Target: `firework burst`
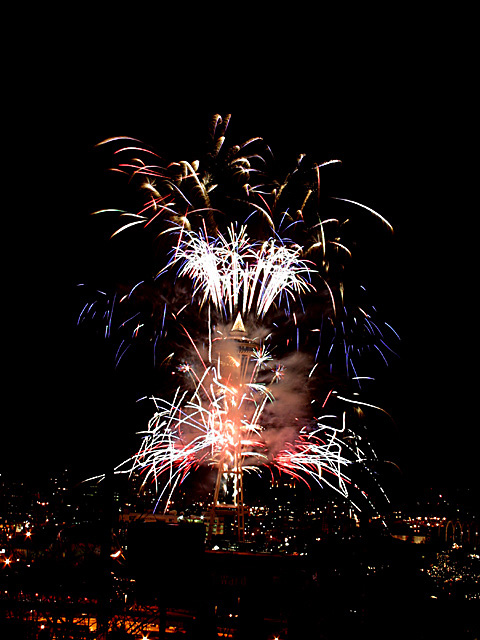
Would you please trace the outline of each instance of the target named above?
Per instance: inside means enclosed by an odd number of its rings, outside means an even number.
[[[168,161],[131,138],[110,138],[98,147],[114,147],[115,171],[126,175],[142,198],[137,210],[103,209],[94,215],[118,215],[119,223],[112,235],[112,241],[135,230],[148,238],[156,265],[145,277],[87,300],[78,321],[97,318],[106,337],[117,339],[116,366],[142,337],[152,344],[154,366],[172,371],[183,380],[170,397],[154,398],[156,411],[144,433],[139,451],[117,467],[118,474],[138,471],[158,485],[159,498],[170,498],[175,488],[200,465],[213,466],[221,475],[265,468],[334,489],[350,499],[348,465],[367,464],[371,454],[347,423],[348,408],[368,405],[339,389],[361,387],[364,354],[376,354],[382,363],[395,353],[389,341],[399,339],[391,326],[376,319],[375,310],[363,301],[365,290],[358,282],[353,265],[358,229],[366,219],[391,234],[392,228],[385,218],[368,206],[340,197],[328,199],[320,188],[320,175],[341,161],[331,160],[318,164],[301,155],[291,170],[280,180],[271,170],[272,153],[261,137],[228,147],[225,137],[230,118],[217,116],[212,121],[210,147],[202,160]],[[340,415],[323,415],[327,405],[342,405]],[[314,404],[323,408],[315,418]]]

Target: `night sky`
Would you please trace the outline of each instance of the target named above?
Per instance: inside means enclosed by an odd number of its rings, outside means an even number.
[[[460,178],[457,162],[469,163],[460,110],[442,100],[444,85],[434,72],[427,83],[420,71],[407,71],[398,59],[387,74],[358,66],[347,75],[327,77],[315,66],[316,79],[307,74],[268,81],[268,64],[249,81],[227,83],[230,90],[212,90],[213,81],[192,83],[186,74],[174,84],[170,74],[161,74],[157,83],[126,71],[110,74],[107,63],[98,68],[93,82],[80,64],[68,80],[56,72],[18,89],[8,118],[4,151],[9,206],[5,212],[4,243],[3,338],[7,359],[2,436],[2,465],[16,472],[34,476],[68,463],[95,473],[109,458],[118,463],[130,453],[125,444],[144,423],[129,425],[139,420],[135,401],[148,383],[139,371],[114,372],[104,345],[79,334],[75,324],[80,309],[76,285],[105,263],[102,255],[109,238],[98,235],[89,213],[105,206],[123,206],[121,202],[110,203],[104,178],[110,164],[93,149],[96,142],[115,135],[132,136],[176,158],[194,159],[205,138],[211,113],[233,113],[229,129],[230,143],[261,135],[276,154],[294,158],[300,153],[309,152],[317,161],[340,158],[343,166],[333,168],[335,195],[357,200],[381,212],[395,227],[395,235],[368,261],[367,277],[371,301],[401,335],[400,360],[393,359],[388,370],[378,369],[378,401],[396,420],[386,438],[389,457],[401,466],[401,481],[414,486],[477,486],[476,396],[473,390],[476,373],[475,275],[468,256],[474,203],[451,208],[450,194],[470,191],[467,168]]]

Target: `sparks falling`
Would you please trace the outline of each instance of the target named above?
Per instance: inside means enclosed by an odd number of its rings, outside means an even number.
[[[213,505],[234,505],[239,514],[243,499],[243,472],[258,473],[265,469],[335,490],[352,501],[351,489],[356,488],[348,469],[367,464],[376,456],[367,441],[355,431],[361,406],[377,412],[378,408],[357,398],[365,380],[363,360],[385,365],[395,353],[391,343],[399,338],[391,326],[378,320],[353,265],[361,228],[375,226],[387,236],[394,230],[385,218],[369,206],[337,196],[328,199],[320,188],[320,175],[341,163],[337,159],[315,164],[302,155],[282,179],[271,173],[272,152],[261,137],[250,138],[245,143],[228,146],[226,133],[231,117],[216,116],[212,120],[210,147],[202,160],[165,161],[154,151],[129,138],[109,138],[98,145],[101,150],[113,146],[117,172],[126,175],[142,197],[137,210],[102,209],[94,215],[118,215],[119,224],[112,234],[112,242],[134,231],[132,242],[149,240],[155,268],[138,279],[88,299],[79,317],[79,324],[96,318],[107,338],[116,340],[115,365],[126,361],[130,350],[143,339],[152,345],[152,365],[174,374],[179,383],[168,397],[154,397],[155,412],[142,436],[139,450],[117,467],[117,473],[139,472],[157,485],[159,499],[168,503],[179,484],[202,465],[218,470]],[[348,416],[353,409],[357,414],[350,426]]]

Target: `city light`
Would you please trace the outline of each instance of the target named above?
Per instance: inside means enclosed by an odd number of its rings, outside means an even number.
[[[473,637],[480,576],[478,505],[469,494],[412,485],[396,456],[418,445],[413,420],[405,432],[394,424],[395,404],[386,387],[394,380],[399,338],[393,323],[384,321],[396,280],[389,280],[390,250],[398,240],[387,217],[394,215],[398,195],[368,195],[369,181],[343,185],[341,161],[332,156],[281,155],[260,137],[230,142],[230,116],[216,115],[205,132],[206,152],[179,157],[167,149],[157,151],[135,138],[116,137],[100,142],[88,156],[104,168],[111,163],[85,199],[97,210],[78,225],[83,254],[75,254],[75,274],[85,266],[85,280],[74,291],[77,318],[72,361],[83,384],[75,385],[65,401],[51,378],[52,416],[61,423],[61,433],[75,433],[84,458],[54,474],[39,454],[42,472],[32,479],[23,458],[14,475],[0,473],[0,631],[52,638],[130,637],[145,640],[167,637],[256,637],[267,640],[301,637],[410,637],[422,631],[435,637]],[[179,66],[172,62],[158,82],[170,101],[169,82]],[[393,178],[400,189],[409,191],[409,162]],[[404,266],[412,258],[404,251],[398,277],[410,285]],[[415,318],[415,298],[407,295],[404,308]],[[50,439],[40,428],[32,442]],[[195,67],[181,70],[185,85]],[[47,317],[48,295],[38,317]],[[374,167],[370,177],[382,183]]]

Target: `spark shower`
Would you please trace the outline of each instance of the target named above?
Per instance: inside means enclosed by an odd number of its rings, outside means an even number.
[[[243,474],[252,473],[286,474],[309,485],[313,483],[344,495],[357,510],[371,500],[365,486],[358,486],[358,468],[371,482],[377,457],[367,435],[368,417],[384,410],[362,399],[362,392],[374,383],[371,368],[386,366],[395,355],[396,332],[388,323],[379,320],[357,271],[363,237],[388,238],[394,229],[380,213],[362,203],[327,193],[329,172],[339,170],[340,160],[334,159],[318,163],[301,154],[280,176],[272,149],[258,136],[234,145],[226,142],[230,116],[215,115],[210,126],[208,147],[200,159],[184,160],[165,158],[135,138],[113,137],[96,145],[100,150],[111,149],[115,163],[112,170],[123,175],[134,195],[135,209],[102,209],[94,216],[114,216],[118,221],[110,242],[122,236],[148,252],[148,268],[140,279],[136,274],[107,291],[93,291],[92,285],[84,285],[85,301],[78,323],[94,322],[115,346],[115,366],[127,366],[129,355],[139,343],[150,345],[152,365],[176,383],[165,387],[161,397],[152,397],[154,413],[140,437],[138,451],[116,467],[116,474],[138,472],[156,484],[159,502],[167,507],[176,488],[202,465],[215,469],[211,514],[221,507],[236,509],[240,529],[243,516]]]

